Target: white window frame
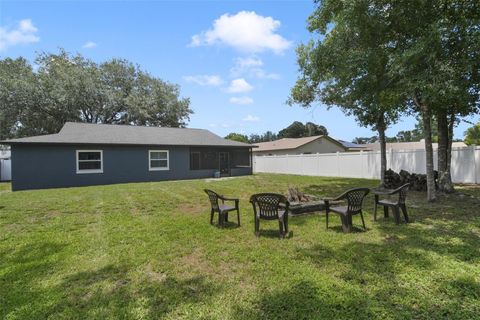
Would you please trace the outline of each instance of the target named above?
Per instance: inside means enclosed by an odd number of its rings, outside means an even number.
[[[148,153],[148,163],[149,171],[163,171],[170,170],[169,167],[169,162],[170,164],[169,157],[169,150],[149,150]],[[167,162],[167,166],[165,167],[152,167],[151,165],[151,161],[154,160],[165,160],[163,159],[152,159],[151,157],[151,153],[153,152],[166,152],[167,156],[166,158]]]
[[[99,173],[103,173],[103,150],[76,150],[76,173],[79,174],[86,174]],[[98,160],[81,160],[79,158],[79,154],[84,152],[96,152],[100,153],[100,160],[101,168],[99,169],[94,169],[80,170],[79,165],[80,161],[83,162],[98,162]]]

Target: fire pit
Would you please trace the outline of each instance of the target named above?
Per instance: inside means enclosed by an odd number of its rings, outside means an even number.
[[[299,191],[298,188],[288,188],[287,199],[290,203],[290,207],[289,214],[291,215],[295,215],[311,213],[325,210],[325,204],[323,200],[316,196],[312,195],[305,194]]]

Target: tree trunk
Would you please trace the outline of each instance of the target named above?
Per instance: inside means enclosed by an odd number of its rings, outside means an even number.
[[[453,193],[453,184],[451,179],[450,168],[449,164],[451,156],[451,140],[450,133],[449,118],[445,110],[440,110],[437,112],[438,136],[438,185],[439,191],[447,193]]]
[[[453,136],[454,136],[453,131],[456,119],[455,115],[452,113],[450,116],[448,124],[449,140],[447,151],[447,171],[450,175],[451,171],[451,163]],[[453,188],[453,182],[452,184],[452,190]]]
[[[387,169],[386,148],[385,128],[384,115],[382,114],[379,119],[377,124],[377,128],[379,135],[380,151],[381,161],[380,165],[381,175],[381,181],[380,185],[381,187],[385,187],[385,173]]]
[[[426,104],[422,104],[421,107],[422,113],[424,134],[426,155],[426,164],[427,186],[427,200],[431,202],[436,201],[436,190],[434,172],[433,150],[432,143],[432,137],[431,118],[432,114],[430,106]]]
[[[413,100],[416,106],[419,107],[423,121],[423,127],[425,143],[426,157],[426,164],[427,186],[427,200],[431,202],[436,201],[436,190],[434,172],[433,152],[432,141],[432,134],[431,121],[432,113],[430,105],[426,104],[419,98],[419,94],[416,92],[413,97]]]

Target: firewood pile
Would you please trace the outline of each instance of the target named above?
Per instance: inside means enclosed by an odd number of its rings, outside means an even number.
[[[398,173],[390,169],[385,172],[385,183],[384,187],[388,189],[395,189],[407,183],[410,183],[410,190],[421,191],[427,191],[427,182],[426,175],[424,174],[409,173],[408,171],[402,170]],[[439,172],[435,171],[435,185],[437,186],[438,173]]]
[[[317,200],[317,198],[313,196],[305,194],[299,191],[298,188],[294,187],[289,187],[288,189],[287,196],[286,196],[288,201],[296,203],[297,202],[308,202]]]

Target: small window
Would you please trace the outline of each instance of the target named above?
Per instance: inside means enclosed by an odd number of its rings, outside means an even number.
[[[77,174],[88,173],[103,173],[103,154],[102,150],[77,150],[76,154],[77,156]]]
[[[169,151],[167,150],[150,150],[149,153],[149,171],[165,170],[169,170]]]

